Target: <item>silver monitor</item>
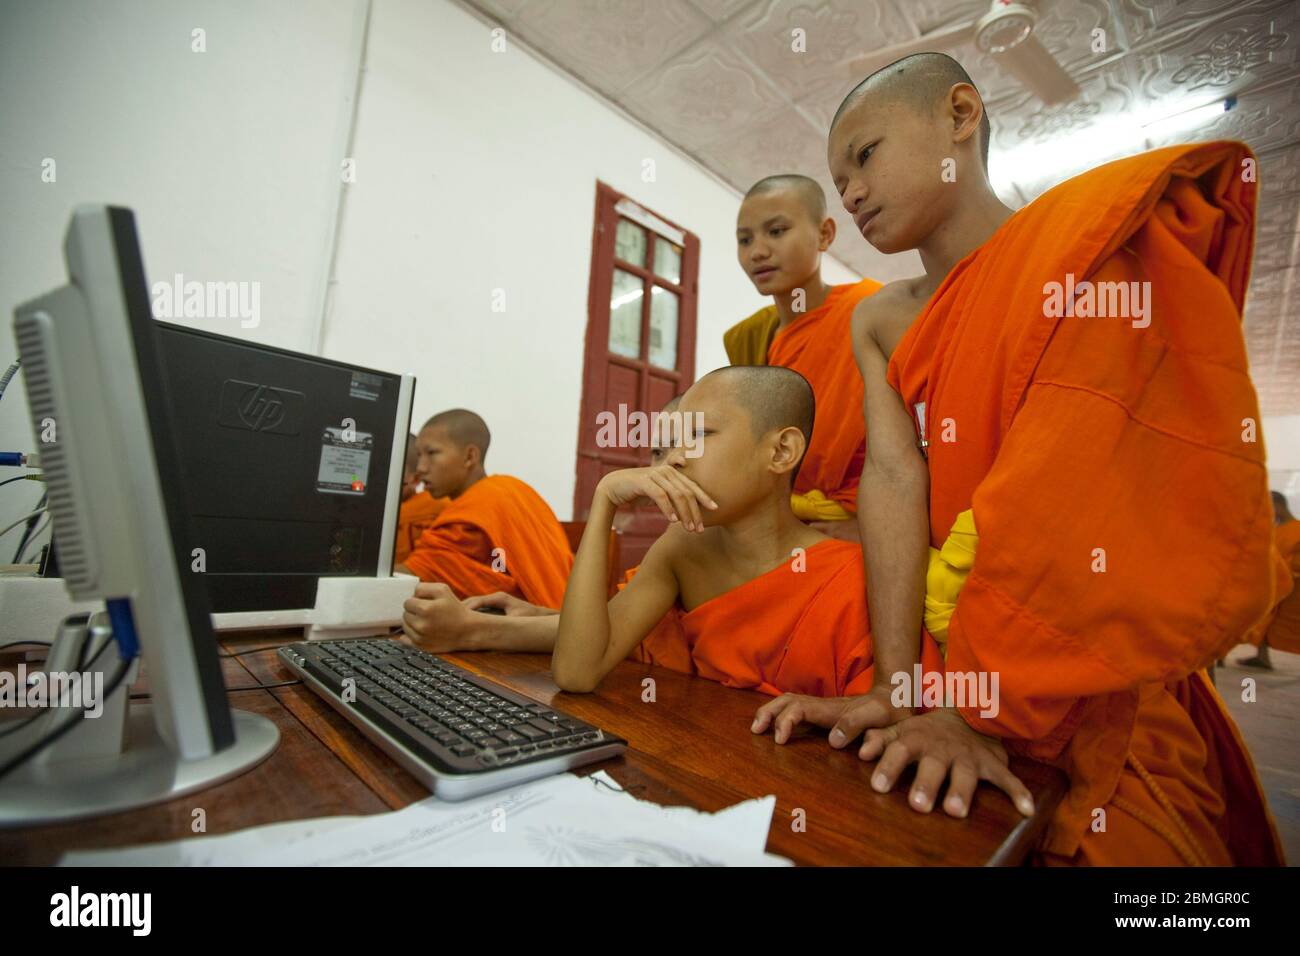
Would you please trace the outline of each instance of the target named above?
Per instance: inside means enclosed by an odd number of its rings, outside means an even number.
[[[231,710],[226,696],[204,580],[184,546],[193,541],[171,399],[150,304],[133,213],[120,207],[80,206],[74,212],[64,245],[69,284],[15,309],[14,329],[24,370],[34,434],[47,486],[65,584],[72,599],[104,601],[107,613],[89,621],[66,622],[49,656],[49,667],[91,667],[95,639],[115,641],[96,666],[118,677],[142,658],[151,700],[126,704],[128,681],[122,681],[95,719],[75,707],[57,707],[0,738],[0,826],[50,821],[122,810],[198,790],[250,768],[275,749],[279,732],[266,718]]]

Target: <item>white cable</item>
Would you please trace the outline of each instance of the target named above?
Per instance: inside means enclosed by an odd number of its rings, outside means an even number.
[[[2,536],[25,522],[46,512],[48,508],[39,508],[15,521],[0,531],[0,536]]]

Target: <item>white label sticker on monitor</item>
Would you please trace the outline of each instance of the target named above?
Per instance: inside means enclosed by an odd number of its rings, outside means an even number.
[[[368,470],[373,447],[373,434],[327,426],[322,433],[322,452],[317,481],[317,491],[327,493],[354,495],[365,495],[368,484]]]

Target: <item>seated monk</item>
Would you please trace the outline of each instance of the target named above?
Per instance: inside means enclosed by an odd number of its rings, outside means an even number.
[[[1280,560],[1285,566],[1292,585],[1291,590],[1285,594],[1258,632],[1258,652],[1255,657],[1239,660],[1237,665],[1272,670],[1270,647],[1286,652],[1300,653],[1300,521],[1291,514],[1286,498],[1281,493],[1274,491],[1272,497],[1275,518],[1274,541]]]
[[[795,518],[789,492],[813,431],[814,399],[810,385],[797,373],[784,368],[732,366],[707,374],[684,394],[679,409],[701,438],[700,455],[688,458],[683,447],[673,447],[663,465],[612,472],[599,481],[559,617],[551,670],[558,686],[565,691],[590,692],[612,668],[646,642],[643,659],[719,681],[727,686],[776,693],[848,694],[871,685],[874,660],[867,622],[860,547],[830,538]],[[618,507],[649,497],[672,523],[648,551],[634,578],[611,600],[606,593],[608,534]],[[941,666],[936,647],[928,645],[923,664],[932,670]]]
[[[533,604],[502,591],[459,599],[445,584],[418,584],[415,595],[404,603],[403,632],[410,641],[439,654],[459,650],[487,650],[549,653],[553,650],[558,619],[558,610]],[[654,422],[649,461],[653,467],[663,463],[673,442],[672,412],[676,411],[681,396],[676,396],[667,402]],[[620,588],[625,587],[637,570],[635,566],[627,571]],[[484,608],[498,609],[502,614],[480,613]]]
[[[800,467],[791,501],[796,515],[832,536],[857,541],[857,488],[865,453],[862,382],[848,345],[851,319],[856,304],[882,287],[872,279],[831,287],[821,278],[821,258],[836,236],[835,220],[827,216],[824,192],[815,180],[794,173],[766,177],[752,186],[742,202],[737,219],[738,260],[759,292],[772,297],[772,304],[729,330],[723,337],[732,364],[775,365],[795,369],[812,384],[822,423]]]
[[[490,440],[487,426],[475,412],[456,409],[436,414],[423,426],[418,437],[418,474],[431,495],[451,499],[397,570],[413,574],[423,581],[444,582],[458,598],[502,590],[544,607],[558,607],[573,560],[564,531],[546,502],[527,483],[506,475],[487,475],[483,467]]]
[[[1059,766],[1069,776],[1070,788],[1049,823],[1041,863],[1276,865],[1282,852],[1250,758],[1204,668],[1249,632],[1274,603],[1264,450],[1242,423],[1260,420],[1240,327],[1251,254],[1257,188],[1249,150],[1229,142],[1171,147],[1113,162],[1068,180],[1015,213],[997,200],[986,175],[988,124],[982,101],[964,70],[951,57],[930,53],[906,57],[865,79],[842,103],[829,132],[828,159],[835,184],[866,240],[884,254],[918,249],[926,276],[888,286],[862,304],[854,318],[854,346],[863,375],[869,443],[860,510],[871,614],[880,667],[905,667],[922,629],[929,545],[937,552],[952,601],[944,621],[948,672],[1000,674],[1000,711],[989,718],[960,705],[912,717],[886,713],[878,690],[863,701],[800,702],[807,719],[834,726],[831,743],[842,747],[868,726],[860,757],[878,761],[872,785],[888,790],[908,764],[919,763],[910,804],[928,812],[948,780],[944,811],[962,816],[973,785],[972,763],[1001,748]],[[964,544],[949,550],[950,528]]]
[[[418,454],[417,437],[413,434],[408,437],[394,556],[394,563],[399,565],[403,563],[423,533],[450,501],[445,498],[435,498],[424,489],[417,474]]]

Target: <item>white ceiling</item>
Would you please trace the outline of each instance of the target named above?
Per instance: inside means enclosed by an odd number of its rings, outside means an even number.
[[[1254,273],[1246,313],[1246,339],[1264,415],[1300,414],[1300,271],[1300,1],[1280,0],[1039,0],[1036,35],[1081,86],[1076,100],[1048,108],[969,44],[947,50],[965,64],[985,99],[993,126],[990,172],[1009,203],[1019,206],[1079,169],[1151,146],[1198,139],[1235,138],[1247,142],[1259,157],[1261,196]],[[463,0],[687,153],[740,191],[771,172],[799,171],[822,180],[841,227],[833,254],[862,274],[885,280],[917,271],[915,259],[881,257],[861,240],[840,207],[825,171],[825,134],[832,112],[856,81],[848,65],[857,57],[942,27],[974,21],[989,8],[985,0]],[[1229,97],[1237,96],[1236,107],[1183,128],[1143,130],[1142,124]],[[805,31],[806,53],[792,52],[792,30]],[[1092,51],[1096,28],[1105,31],[1105,53]]]

